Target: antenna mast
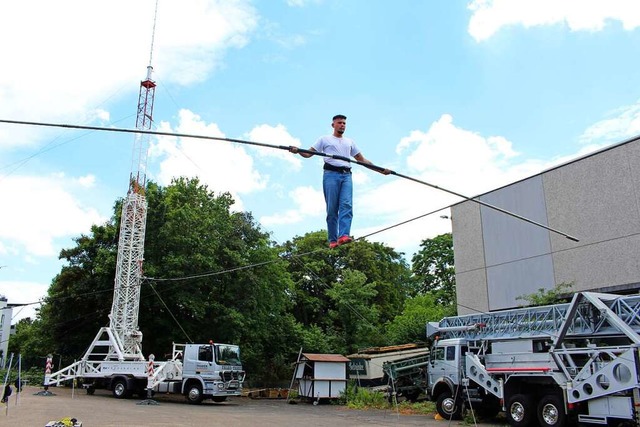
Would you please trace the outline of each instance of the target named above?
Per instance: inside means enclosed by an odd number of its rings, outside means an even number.
[[[122,209],[114,286],[114,293],[109,326],[116,340],[111,340],[109,356],[123,360],[145,360],[142,351],[142,334],[139,330],[138,322],[141,279],[143,272],[144,244],[146,228],[147,204],[145,196],[146,184],[146,168],[150,134],[135,133],[131,171],[127,196],[123,204]],[[136,124],[138,130],[150,130],[153,123],[153,112],[156,83],[152,79],[153,68],[151,64],[157,15],[158,0],[156,0],[150,55],[146,77],[140,84]]]

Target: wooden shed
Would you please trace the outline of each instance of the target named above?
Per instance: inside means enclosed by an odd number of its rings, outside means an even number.
[[[297,363],[295,378],[298,380],[298,395],[302,398],[308,398],[316,400],[330,398],[337,398],[346,389],[347,377],[347,366],[349,359],[344,356],[336,354],[322,354],[302,353]]]

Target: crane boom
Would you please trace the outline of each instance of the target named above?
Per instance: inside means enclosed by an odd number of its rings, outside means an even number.
[[[515,339],[545,337],[557,337],[560,330],[569,335],[598,336],[619,332],[621,327],[602,316],[603,307],[594,308],[595,303],[587,304],[581,301],[581,305],[576,302],[535,307],[528,307],[484,313],[447,317],[438,322],[428,322],[427,327],[427,336],[438,334],[447,338],[488,339]],[[606,307],[636,332],[640,332],[640,318],[637,314],[640,309],[640,295],[617,296],[613,299],[605,294],[586,292],[580,297],[590,301],[604,300],[598,304]]]

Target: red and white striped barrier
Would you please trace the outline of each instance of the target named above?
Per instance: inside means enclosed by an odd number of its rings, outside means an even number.
[[[52,355],[50,354],[47,356],[45,368],[44,387],[45,391],[48,390],[48,386],[51,374],[53,363]]]
[[[149,360],[147,366],[148,381],[147,385],[147,389],[151,391],[153,381],[154,371],[154,362],[155,356],[152,354],[149,355]]]

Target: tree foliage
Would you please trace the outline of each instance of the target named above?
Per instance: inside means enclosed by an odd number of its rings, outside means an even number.
[[[521,305],[532,306],[541,306],[567,302],[571,299],[571,294],[570,290],[573,285],[573,281],[568,283],[564,282],[558,284],[551,289],[539,288],[537,292],[531,294],[527,294],[516,297],[516,300],[526,301]]]
[[[73,358],[81,356],[100,328],[108,323],[107,317],[110,312],[115,272],[115,263],[117,250],[116,227],[112,221],[105,224],[92,226],[90,236],[83,235],[75,239],[76,247],[61,250],[60,259],[67,261],[65,265],[53,280],[40,312],[40,330],[47,333],[42,339],[51,345],[50,351]],[[116,210],[120,204],[116,204]]]
[[[30,318],[24,318],[17,322],[15,333],[11,336],[8,347],[8,354],[22,354],[22,364],[26,367],[40,367],[44,373],[46,358],[51,349],[51,342],[48,338],[48,334],[42,332],[42,322],[38,320],[33,320]]]
[[[430,239],[423,240],[420,246],[422,248],[412,257],[412,270],[418,281],[417,289],[420,294],[430,293],[435,297],[438,304],[442,304],[446,306],[450,306],[456,304],[454,259],[453,242],[451,233],[446,233]]]
[[[422,295],[417,295],[407,300],[405,307],[402,313],[394,318],[387,326],[388,343],[393,344],[401,344],[405,343],[425,341],[426,337],[426,326],[427,322],[438,321],[447,316],[455,315],[455,307],[451,305],[447,306],[438,303],[434,294],[427,293]]]
[[[250,213],[233,211],[234,199],[227,193],[215,194],[196,179],[177,179],[165,188],[149,182],[145,192],[148,205],[139,319],[139,328],[144,334],[142,348],[145,355],[153,353],[161,360],[170,353],[172,342],[225,342],[239,344],[250,383],[266,385],[291,378],[291,365],[301,347],[307,352],[350,354],[361,348],[414,340],[424,329],[425,322],[438,314],[450,283],[431,281],[421,273],[431,259],[439,260],[435,248],[429,255],[425,246],[412,273],[402,255],[385,245],[360,240],[330,251],[326,247],[326,231],[318,231],[295,237],[282,245],[276,245],[254,220]],[[36,364],[47,353],[61,355],[65,365],[82,356],[100,328],[109,325],[116,265],[118,236],[122,201],[116,201],[111,219],[103,224],[93,226],[90,233],[74,238],[74,245],[61,251],[60,257],[65,263],[50,285],[46,299],[36,319],[21,323],[11,344],[14,351],[29,352]],[[421,288],[416,289],[416,277],[420,277]]]
[[[178,179],[166,188],[150,183],[146,191],[148,205],[145,247],[144,276],[141,287],[139,325],[144,334],[143,353],[170,354],[172,342],[230,342],[242,345],[244,361],[252,375],[267,380],[282,371],[300,341],[295,335],[296,328],[293,316],[288,313],[291,302],[286,291],[292,285],[287,275],[286,264],[270,241],[268,234],[260,230],[249,213],[232,211],[233,199],[229,194],[214,194],[196,180]],[[80,357],[101,326],[107,326],[111,309],[117,250],[117,237],[121,203],[117,203],[111,220],[104,225],[92,227],[92,234],[75,239],[76,246],[62,251],[60,255],[67,263],[53,281],[41,314],[43,329],[50,334],[52,351],[64,355],[69,359]]]
[[[433,238],[423,240],[420,246],[421,248],[412,258],[412,276],[411,296],[406,302],[401,313],[391,320],[386,326],[387,342],[394,344],[400,344],[409,342],[424,341],[426,337],[425,325],[428,321],[437,321],[446,316],[456,315],[455,277],[452,238],[450,232]]]
[[[306,327],[323,331],[327,337],[327,341],[313,340],[325,349],[329,348],[333,352],[350,353],[361,347],[385,344],[383,325],[402,311],[405,299],[410,292],[411,277],[410,270],[400,254],[381,244],[364,241],[359,241],[331,250],[326,250],[326,231],[317,231],[295,238],[283,245],[283,251],[291,259],[289,271],[294,284],[292,293],[293,313],[297,321]],[[320,351],[314,348],[306,348],[307,351]]]

